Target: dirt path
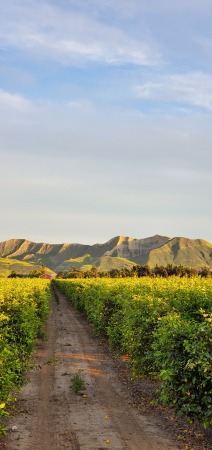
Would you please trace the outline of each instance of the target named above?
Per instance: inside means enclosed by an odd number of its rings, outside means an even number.
[[[169,437],[165,435],[161,428],[146,417],[139,414],[130,403],[130,399],[122,388],[118,379],[111,359],[92,336],[84,321],[76,311],[72,309],[63,295],[59,293],[59,305],[52,294],[51,312],[47,326],[47,340],[40,345],[34,355],[35,366],[29,374],[29,382],[24,388],[18,399],[18,407],[19,413],[11,418],[9,424],[10,429],[6,441],[6,449],[11,450],[54,450],[58,449],[83,450],[107,449],[120,450],[176,450],[180,448]],[[85,378],[87,398],[77,394],[70,388],[72,377],[79,372]],[[17,427],[17,431],[11,431],[13,426]]]

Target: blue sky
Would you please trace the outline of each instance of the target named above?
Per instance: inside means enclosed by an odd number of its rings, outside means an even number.
[[[69,242],[92,243],[103,242],[119,234],[138,238],[148,237],[156,234],[205,239],[212,242],[211,216],[212,116],[212,2],[207,0],[115,0],[0,0],[1,13],[0,18],[0,185],[1,189],[0,206],[1,214],[0,241],[16,238],[58,243]]]

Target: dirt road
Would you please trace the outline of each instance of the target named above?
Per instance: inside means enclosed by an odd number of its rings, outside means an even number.
[[[120,450],[176,450],[180,448],[169,436],[164,435],[162,429],[147,417],[139,414],[130,403],[130,399],[122,387],[113,366],[113,361],[99,344],[96,338],[92,337],[84,320],[68,303],[64,296],[59,293],[59,305],[52,294],[51,311],[47,326],[47,339],[39,345],[34,355],[35,365],[28,375],[29,381],[25,386],[17,401],[19,413],[10,419],[8,436],[6,440],[6,449],[11,450],[54,450],[58,449],[83,450],[107,449]],[[86,382],[86,396],[78,395],[71,388],[73,376],[79,372]],[[18,427],[13,432],[12,427]]]

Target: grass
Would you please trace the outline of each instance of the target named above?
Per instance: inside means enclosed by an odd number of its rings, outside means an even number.
[[[53,358],[51,358],[45,362],[44,361],[44,365],[49,365],[55,363],[57,363],[59,360],[59,358],[51,357]]]
[[[19,272],[19,271],[23,273],[28,273],[32,270],[39,268],[39,266],[27,262],[23,262],[15,259],[9,258],[0,258],[0,277],[6,277],[10,274],[12,270]]]
[[[38,270],[40,269],[40,265],[34,264],[29,262],[17,260],[12,258],[0,258],[0,275],[1,279],[2,277],[6,278],[12,271],[21,272],[22,274],[26,274],[26,275],[33,270]],[[53,271],[47,268],[46,267],[46,272],[49,273],[54,273]]]
[[[85,381],[82,375],[78,372],[72,377],[71,382],[71,386],[70,386],[74,391],[77,394],[81,394],[81,392],[86,390]]]
[[[63,262],[57,267],[56,271],[71,271],[75,267],[80,270],[87,271],[91,270],[93,266],[97,267],[99,271],[108,271],[112,269],[117,269],[122,270],[120,269],[126,268],[131,269],[135,264],[135,263],[125,258],[108,256],[104,256],[97,258],[93,258],[89,255],[83,255],[85,256],[75,259],[73,258]]]

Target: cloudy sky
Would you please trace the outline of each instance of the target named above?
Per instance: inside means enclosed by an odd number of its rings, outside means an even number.
[[[117,235],[145,238],[156,234],[205,239],[212,242],[211,220],[212,216],[212,173],[212,0],[0,0],[0,233],[0,241],[12,238],[25,238],[30,240],[57,243],[67,242],[102,243]]]

